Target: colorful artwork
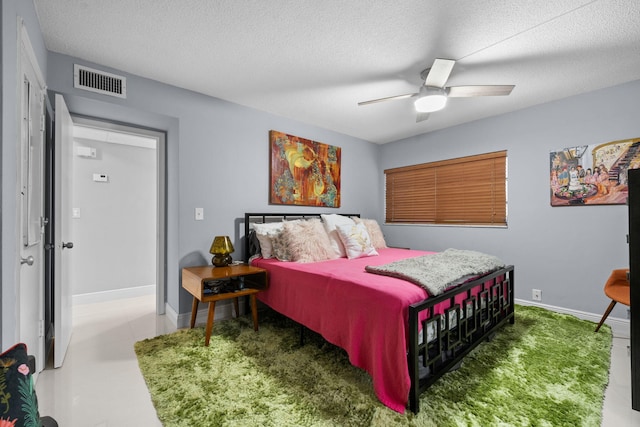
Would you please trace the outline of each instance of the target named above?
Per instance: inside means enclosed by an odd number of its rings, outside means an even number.
[[[341,148],[271,130],[270,135],[270,204],[276,204],[329,207],[340,208],[340,176]]]
[[[598,145],[587,145],[572,147],[550,153],[550,182],[551,206],[626,204],[628,194],[627,179],[627,170],[640,168],[640,138],[609,142]]]

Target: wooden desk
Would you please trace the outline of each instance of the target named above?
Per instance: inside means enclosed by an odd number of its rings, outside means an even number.
[[[213,326],[215,307],[216,301],[234,299],[234,306],[237,318],[239,312],[238,297],[249,296],[251,304],[254,330],[258,331],[258,321],[256,299],[256,294],[268,286],[267,273],[263,269],[246,265],[233,265],[235,266],[219,267],[208,266],[188,267],[182,269],[182,287],[193,295],[193,300],[190,327],[194,328],[199,302],[209,303],[207,320],[205,332],[205,346],[209,345],[210,337]],[[213,293],[207,293],[207,283],[225,280],[227,279],[242,279],[244,288],[233,292]]]

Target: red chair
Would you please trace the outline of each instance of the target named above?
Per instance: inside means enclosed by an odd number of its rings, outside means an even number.
[[[597,332],[605,321],[608,316],[618,302],[630,307],[630,284],[628,278],[629,269],[615,269],[611,274],[604,286],[604,293],[612,300],[595,330]]]

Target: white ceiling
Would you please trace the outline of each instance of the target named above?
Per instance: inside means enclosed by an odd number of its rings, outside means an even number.
[[[305,0],[34,0],[48,49],[194,91],[378,143],[387,142],[630,81],[640,79],[640,0],[625,0]],[[416,123],[412,99],[398,100],[358,107],[358,101],[416,92],[421,83],[419,74],[438,57],[458,60],[446,85],[489,84],[516,84],[510,97],[452,98],[444,110],[432,114],[426,122]]]

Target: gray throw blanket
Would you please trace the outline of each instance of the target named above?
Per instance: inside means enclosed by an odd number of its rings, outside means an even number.
[[[470,279],[496,270],[506,265],[499,258],[479,252],[467,250],[448,249],[443,252],[395,261],[387,264],[376,266],[366,266],[365,270],[371,273],[396,277],[409,281],[422,287],[434,296],[443,293],[447,288],[466,281]]]

